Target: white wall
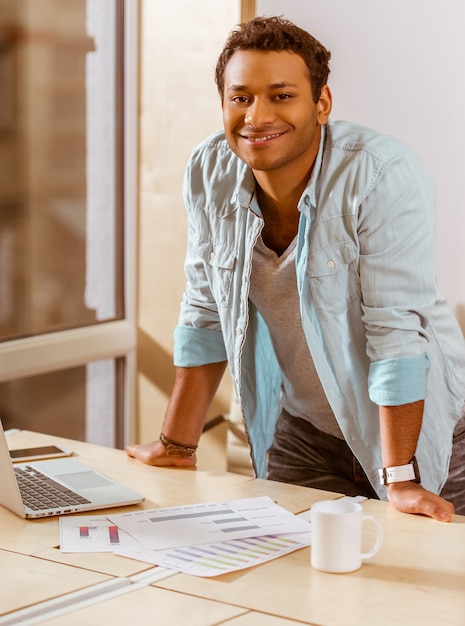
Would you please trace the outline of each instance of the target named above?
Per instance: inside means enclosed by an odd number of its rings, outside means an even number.
[[[437,186],[437,267],[438,283],[465,331],[465,37],[465,2],[460,0],[391,0],[383,2],[374,0],[256,0],[256,15],[283,15],[309,31],[332,52],[330,83],[334,98],[333,119],[348,119],[394,135],[406,142],[422,159],[435,178]]]

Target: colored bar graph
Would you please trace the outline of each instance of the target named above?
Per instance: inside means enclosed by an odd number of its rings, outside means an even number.
[[[112,544],[118,544],[120,543],[119,536],[118,527],[113,525],[108,527],[110,542]]]

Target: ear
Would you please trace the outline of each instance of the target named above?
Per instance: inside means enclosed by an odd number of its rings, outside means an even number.
[[[321,89],[320,97],[316,105],[317,109],[317,121],[319,125],[323,125],[327,122],[331,112],[332,108],[332,94],[327,84]]]

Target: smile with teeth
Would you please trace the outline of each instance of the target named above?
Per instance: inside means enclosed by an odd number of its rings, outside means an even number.
[[[268,141],[268,140],[279,137],[282,133],[278,133],[274,134],[268,135],[261,137],[254,137],[248,136],[247,139],[252,142],[257,143]]]

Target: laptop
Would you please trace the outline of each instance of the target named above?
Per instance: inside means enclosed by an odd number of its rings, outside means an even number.
[[[144,500],[143,496],[93,469],[72,457],[13,464],[10,457],[7,440],[0,420],[0,504],[23,518],[36,518],[61,515],[136,504]]]

